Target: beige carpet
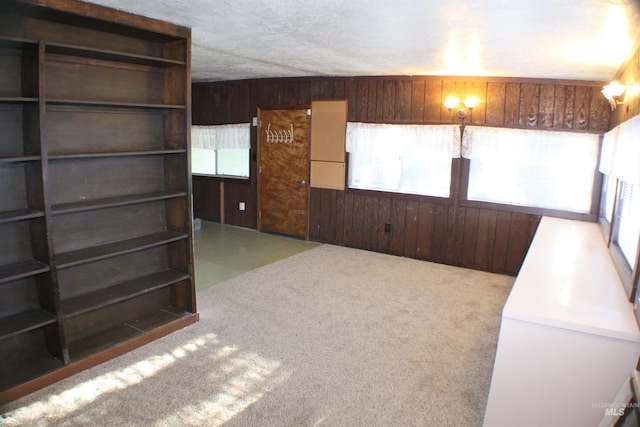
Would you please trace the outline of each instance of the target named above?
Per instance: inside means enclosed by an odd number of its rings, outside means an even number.
[[[488,393],[502,309],[514,278],[329,245],[323,245],[217,284],[198,294],[200,322],[116,359],[62,381],[3,407],[0,425],[193,426],[481,426]]]

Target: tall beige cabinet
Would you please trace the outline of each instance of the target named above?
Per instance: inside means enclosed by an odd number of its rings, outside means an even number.
[[[197,320],[194,279],[189,140],[190,118],[190,29],[127,14],[75,0],[1,0],[0,13],[0,404],[170,333]]]

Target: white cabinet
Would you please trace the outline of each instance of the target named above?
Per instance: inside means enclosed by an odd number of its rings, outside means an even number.
[[[631,303],[627,299],[597,224],[544,217],[541,222],[504,308],[491,386],[484,421],[485,427],[504,426],[596,426],[623,382],[637,365],[640,352],[640,334]]]

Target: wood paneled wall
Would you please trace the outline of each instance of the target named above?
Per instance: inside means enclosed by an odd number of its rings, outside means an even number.
[[[613,79],[623,84],[640,84],[640,46],[640,39],[633,54],[626,61]],[[611,128],[612,128],[633,117],[640,114],[640,90],[638,90],[627,97],[625,104],[618,106],[612,114],[611,121]]]
[[[560,81],[505,78],[475,78],[412,77],[302,78],[270,79],[207,83],[193,83],[193,124],[217,124],[249,122],[256,116],[258,107],[310,106],[312,100],[348,99],[348,121],[441,124],[462,122],[443,106],[443,100],[452,94],[461,99],[471,95],[482,101],[466,120],[466,124],[516,128],[555,129],[604,132],[609,129],[610,108],[600,92],[603,82]],[[343,191],[310,189],[310,240],[348,246],[510,275],[517,274],[540,218],[536,215],[460,206],[459,200],[441,201],[432,198],[408,197],[386,193],[376,193],[354,190]],[[257,226],[256,211],[256,128],[252,127],[252,144],[251,181],[242,185],[225,180],[223,194],[225,223],[253,228]],[[206,179],[194,197],[204,197],[210,187],[213,195],[220,180]],[[247,202],[247,211],[238,213],[238,200]],[[195,200],[196,214],[201,203]]]
[[[376,193],[319,189],[312,188],[311,195],[310,240],[380,252],[473,269],[512,275],[516,275],[523,261],[540,219],[539,216],[519,213],[467,207],[424,200],[396,198]]]

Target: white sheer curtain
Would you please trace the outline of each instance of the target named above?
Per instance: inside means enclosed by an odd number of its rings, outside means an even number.
[[[600,217],[604,217],[610,224],[612,221],[612,217],[615,199],[617,180],[612,174],[615,145],[617,141],[619,127],[617,127],[604,134],[602,142],[602,146],[600,155],[599,170],[604,175],[603,180],[603,185]]]
[[[612,174],[613,167],[613,163],[615,147],[618,137],[619,127],[616,127],[603,135],[599,166],[599,171],[604,174],[608,175]]]
[[[640,115],[634,117],[618,126],[612,131],[613,149],[608,149],[606,154],[603,149],[604,160],[601,155],[601,164],[607,161],[607,155],[611,156],[609,174],[629,184],[640,185]]]
[[[597,164],[600,136],[596,134],[467,126],[464,132],[462,144],[462,156],[471,160],[467,199],[531,207],[547,208],[584,213],[590,213],[594,173]]]
[[[349,164],[348,183],[350,188],[365,189],[445,197],[449,196],[451,172],[451,159],[460,157],[460,127],[456,125],[433,126],[429,125],[396,125],[347,122],[346,151],[350,153]]]
[[[250,149],[250,129],[251,125],[248,123],[241,124],[212,125],[210,126],[194,125],[191,129],[191,135],[192,147],[206,149]]]

